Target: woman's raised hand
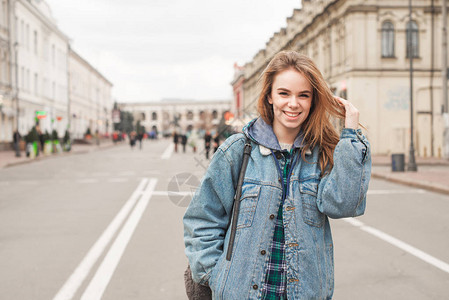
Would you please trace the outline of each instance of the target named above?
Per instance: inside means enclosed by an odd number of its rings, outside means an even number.
[[[349,101],[339,97],[335,97],[335,98],[339,104],[345,108],[345,128],[349,128],[356,129],[358,128],[359,120],[359,112],[357,108],[350,102]]]

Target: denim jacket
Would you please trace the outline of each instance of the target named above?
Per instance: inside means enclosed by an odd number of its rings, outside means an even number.
[[[287,193],[283,195],[282,178],[276,163],[281,149],[271,127],[260,118],[250,122],[244,129],[244,133],[231,136],[223,143],[215,154],[184,216],[184,230],[185,252],[189,260],[194,280],[202,284],[208,283],[212,290],[214,299],[260,299],[263,284],[270,255],[269,248],[274,232],[274,225],[279,206],[283,202],[283,224],[285,233],[287,272],[287,299],[332,299],[334,285],[333,243],[328,217],[335,218],[355,217],[364,213],[371,170],[371,159],[369,143],[359,130],[343,129],[339,142],[334,151],[334,166],[329,174],[322,177],[318,161],[319,147],[305,153],[306,162],[301,157],[303,149],[302,136],[298,135],[293,145],[295,158],[289,175],[286,189]],[[226,261],[226,255],[229,239],[229,227],[236,186],[244,150],[245,135],[251,139],[253,147],[244,179],[235,240],[231,261]]]

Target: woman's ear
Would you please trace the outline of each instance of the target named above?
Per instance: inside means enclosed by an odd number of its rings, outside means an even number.
[[[267,98],[267,100],[269,104],[273,104],[273,102],[271,98],[272,97],[268,95]]]

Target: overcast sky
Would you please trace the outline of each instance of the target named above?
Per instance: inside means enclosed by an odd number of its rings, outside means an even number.
[[[164,98],[195,99],[201,100],[232,99],[233,62],[243,64],[251,60],[275,32],[286,26],[286,18],[292,15],[294,8],[299,8],[302,0],[128,0],[47,0],[60,30],[71,39],[73,49],[84,58],[114,84],[112,92],[114,100],[122,102],[158,101]]]

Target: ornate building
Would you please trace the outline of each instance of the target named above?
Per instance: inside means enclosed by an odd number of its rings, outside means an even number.
[[[155,130],[164,134],[168,134],[176,129],[184,132],[192,129],[211,130],[215,129],[226,112],[230,111],[231,100],[215,101],[200,101],[188,100],[166,99],[159,102],[133,103],[122,103],[118,104],[119,109],[123,111],[128,111],[132,113],[135,121],[140,121],[142,126],[145,126],[146,130]]]
[[[306,54],[315,61],[335,94],[347,98],[360,110],[361,122],[366,128],[374,153],[379,154],[388,154],[396,152],[408,153],[410,130],[410,102],[409,53],[413,55],[414,73],[413,91],[415,128],[414,132],[415,148],[419,156],[442,156],[443,125],[442,110],[441,46],[442,26],[441,1],[433,0],[413,0],[412,19],[409,21],[408,0],[393,0],[389,1],[369,0],[362,1],[354,0],[302,0],[302,9],[295,9],[292,16],[287,19],[287,26],[274,34],[267,43],[265,48],[259,51],[250,62],[244,65],[244,74],[240,81],[233,81],[234,88],[243,81],[243,106],[254,114],[259,90],[257,84],[260,74],[274,55],[279,51],[291,49]],[[411,45],[410,52],[407,45]]]

